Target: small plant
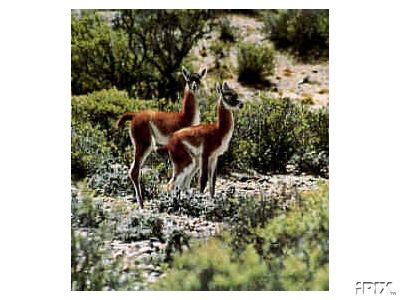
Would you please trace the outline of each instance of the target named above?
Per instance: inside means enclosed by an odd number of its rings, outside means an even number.
[[[163,223],[161,219],[155,216],[141,213],[134,211],[123,217],[119,219],[115,226],[115,231],[113,237],[115,239],[128,243],[135,241],[150,239],[152,237],[158,238],[160,241],[164,241],[163,232],[162,234]],[[117,218],[119,216],[114,216]]]
[[[300,102],[304,105],[312,105],[314,104],[314,100],[312,94],[308,93],[303,93],[302,96],[302,98],[300,98]]]
[[[178,251],[181,255],[185,246],[188,250],[190,247],[189,242],[190,238],[191,237],[184,232],[185,231],[179,230],[174,230],[169,236],[167,241],[167,245],[165,249],[165,262],[170,263],[173,261],[173,254]]]
[[[265,45],[247,44],[244,43],[239,45],[238,54],[238,63],[239,69],[238,71],[239,75],[238,80],[246,83],[251,84],[258,83],[263,81],[263,75],[268,74],[268,75],[273,74],[275,66],[275,54],[273,49]]]
[[[287,77],[291,77],[293,75],[293,71],[291,69],[287,68],[286,67],[283,71],[283,75]]]
[[[317,92],[320,94],[328,94],[329,93],[329,89],[327,88],[322,88]]]
[[[104,132],[97,126],[93,126],[91,123],[87,122],[82,123],[74,120],[72,120],[71,133],[71,174],[73,178],[78,179],[93,174],[97,167],[111,157],[111,149],[107,143],[106,136]]]
[[[132,184],[129,178],[128,173],[128,167],[124,165],[118,164],[113,158],[109,158],[111,159],[106,160],[96,168],[93,175],[89,177],[88,183],[88,187],[94,190],[96,194],[111,195],[118,195],[124,197],[133,192]]]
[[[235,37],[234,30],[231,25],[229,19],[225,18],[222,18],[219,24],[220,30],[220,40],[228,43],[235,42]]]

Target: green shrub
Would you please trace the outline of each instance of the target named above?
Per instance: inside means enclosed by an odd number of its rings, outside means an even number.
[[[120,91],[114,88],[113,89],[97,91],[87,95],[77,96],[72,96],[72,119],[78,120],[81,122],[91,122],[92,124],[100,126],[101,129],[106,130],[109,137],[115,129],[115,125],[118,118],[122,113],[129,111],[138,111],[150,108],[157,108],[157,103],[154,101],[141,101],[130,99],[126,91]]]
[[[211,238],[191,251],[176,257],[173,263],[173,268],[166,276],[162,278],[154,285],[150,288],[157,290],[180,290],[197,291],[201,290],[205,291],[210,290],[258,290],[262,288],[262,283],[267,271],[266,266],[259,259],[254,250],[250,248],[242,255],[241,260],[236,260],[232,258],[232,251],[223,243],[215,239]]]
[[[90,195],[86,194],[79,198],[76,193],[72,192],[71,207],[71,224],[74,229],[81,228],[98,228],[101,223],[106,220],[106,214],[107,214],[102,201],[98,200],[94,200]]]
[[[105,244],[108,238],[107,230],[107,225],[103,224],[97,229],[88,234],[77,232],[71,229],[71,290],[85,291],[86,290],[94,291],[109,290],[132,290],[143,281],[139,271],[132,265],[125,267],[121,257],[113,258],[109,249]]]
[[[142,213],[137,211],[134,211],[121,218],[118,216],[114,216],[112,217],[117,218],[118,222],[116,222],[115,229],[113,236],[113,239],[119,240],[128,243],[135,241],[150,239],[152,237],[158,238],[159,240],[164,241],[163,232],[162,234],[163,223],[162,219],[156,216]]]
[[[243,236],[244,245],[241,249],[235,248],[233,243],[243,233],[239,225],[228,234],[223,235],[218,239],[213,238],[192,247],[180,255],[176,254],[170,271],[150,288],[158,290],[328,290],[328,229],[328,189],[327,185],[322,185],[318,191],[301,194],[299,201],[291,202],[292,193],[283,198],[291,206],[287,213],[280,213],[273,216],[265,223],[259,222],[253,223],[251,227],[258,236],[257,240],[246,240]],[[251,214],[245,213],[243,220],[248,219],[251,224],[252,220]],[[253,210],[253,216],[258,214]]]
[[[264,30],[270,40],[274,42],[277,48],[284,49],[288,49],[294,54],[303,59],[328,57],[329,41],[329,10],[306,9],[304,10],[279,10],[274,13],[266,14]]]
[[[327,109],[311,110],[306,106],[294,103],[287,99],[272,99],[261,95],[260,102],[253,101],[246,103],[244,108],[237,112],[235,119],[235,129],[228,151],[220,159],[219,168],[227,168],[234,163],[237,168],[245,170],[253,169],[264,174],[270,172],[286,172],[288,164],[293,164],[298,172],[306,172],[323,176],[328,176],[329,134],[329,114]]]
[[[277,274],[274,279],[274,285],[280,287],[285,290],[328,290],[329,286],[328,281],[329,246],[328,241],[329,231],[328,208],[328,185],[323,185],[318,191],[308,192],[303,196],[303,205],[295,208],[286,215],[281,215],[274,219],[264,228],[259,231],[260,236],[264,239],[264,248],[265,258],[270,264],[271,271]]]
[[[97,90],[115,87],[128,92],[130,96],[145,98],[165,98],[175,101],[181,86],[179,71],[181,67],[183,58],[187,55],[195,44],[208,30],[207,22],[211,16],[211,12],[207,10],[110,10],[106,11],[90,10],[80,10],[80,14],[72,14],[71,34],[72,94],[84,94]],[[104,17],[104,12],[112,18],[111,22]]]
[[[71,86],[73,94],[85,94],[96,90],[107,89],[116,86],[121,89],[131,90],[133,82],[132,78],[134,57],[129,50],[128,43],[128,35],[124,32],[120,30],[113,30],[106,19],[105,20],[97,10],[81,10],[81,15],[79,16],[72,14],[71,19]]]
[[[94,190],[98,194],[114,196],[118,195],[124,197],[133,192],[133,186],[131,181],[128,175],[129,171],[128,166],[120,164],[114,158],[110,158],[99,165],[97,167],[93,174],[88,179],[88,187]]]
[[[225,17],[226,18],[221,18],[220,23],[219,21],[220,36],[220,40],[226,42],[235,42],[235,36],[234,29],[231,25],[229,19]]]
[[[99,165],[106,160],[110,158],[111,154],[111,149],[107,141],[105,133],[97,126],[93,126],[91,123],[87,122],[82,123],[72,120],[71,133],[71,174],[73,178],[78,179],[93,174]]]
[[[275,54],[273,49],[265,45],[261,45],[244,43],[239,45],[237,60],[238,58],[238,80],[244,83],[252,84],[262,82],[264,74],[273,74],[275,65]]]

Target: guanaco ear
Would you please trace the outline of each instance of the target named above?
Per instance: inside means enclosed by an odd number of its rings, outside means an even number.
[[[206,67],[204,68],[199,71],[199,76],[200,74],[201,79],[204,79],[205,75],[206,77],[207,72],[207,68]]]
[[[221,88],[220,82],[219,84],[217,81],[216,86],[216,88],[217,94],[221,94],[222,93]]]
[[[227,82],[225,81],[224,80],[222,87],[223,90],[227,90],[231,88],[229,87]]]
[[[183,66],[182,67],[182,73],[185,80],[185,81],[189,81],[190,75],[189,71]]]

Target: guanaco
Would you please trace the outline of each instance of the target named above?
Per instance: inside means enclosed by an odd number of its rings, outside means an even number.
[[[127,121],[131,121],[129,131],[131,140],[134,147],[134,159],[129,172],[129,176],[134,186],[136,199],[140,207],[143,208],[143,200],[140,182],[140,170],[149,154],[159,145],[163,146],[167,143],[171,134],[179,129],[193,125],[199,124],[200,120],[200,114],[198,102],[195,93],[199,90],[202,79],[206,76],[207,68],[203,68],[197,73],[191,73],[183,66],[182,73],[186,82],[182,103],[182,109],[178,112],[162,112],[149,110],[138,112],[126,112],[119,118],[116,125],[119,129]],[[150,129],[150,121],[152,125],[152,129]]]
[[[225,81],[222,86],[217,82],[216,89],[219,96],[218,100],[217,109],[218,118],[215,123],[207,124],[202,124],[181,129],[173,134],[165,148],[168,152],[173,165],[173,174],[171,179],[165,187],[165,191],[170,191],[177,187],[180,190],[189,189],[191,180],[196,173],[200,168],[200,192],[203,192],[208,180],[210,196],[213,197],[215,192],[216,170],[218,157],[224,153],[228,148],[233,133],[234,125],[233,110],[243,107],[243,103],[238,99],[238,95],[234,89],[230,88]]]

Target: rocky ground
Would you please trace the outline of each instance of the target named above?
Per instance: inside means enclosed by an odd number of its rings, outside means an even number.
[[[296,188],[299,192],[303,191],[310,190],[316,187],[319,181],[326,181],[326,179],[317,178],[312,176],[304,175],[299,176],[293,175],[274,175],[270,176],[252,175],[237,173],[232,173],[231,175],[217,179],[216,186],[216,194],[228,192],[236,196],[243,195],[255,195],[256,198],[261,192],[265,195],[282,194],[289,187]],[[167,241],[161,241],[157,238],[153,237],[146,240],[136,241],[128,243],[118,240],[114,240],[109,243],[112,253],[114,257],[121,257],[126,265],[135,264],[142,272],[144,279],[144,286],[157,280],[163,273],[162,265],[163,259],[167,245]],[[167,237],[171,235],[176,230],[185,232],[193,240],[205,239],[218,234],[224,228],[224,224],[207,220],[203,217],[194,217],[169,213],[157,213],[157,208],[152,203],[148,201],[141,213],[150,215],[155,214],[163,221],[163,235]],[[97,198],[102,201],[104,209],[111,210],[117,206],[133,211],[137,209],[132,203],[132,197],[120,198],[101,196]]]

